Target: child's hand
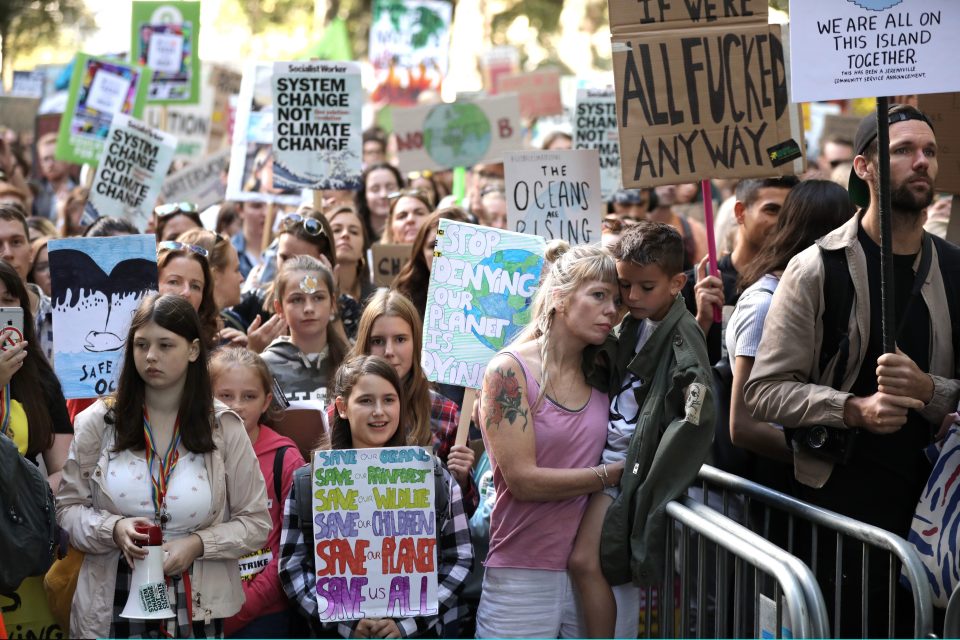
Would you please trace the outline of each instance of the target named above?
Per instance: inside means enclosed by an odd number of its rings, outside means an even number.
[[[723,308],[724,302],[723,284],[720,278],[715,275],[707,275],[707,256],[697,265],[695,273],[697,280],[694,288],[697,311],[696,318],[698,323],[705,333],[709,330],[714,321],[714,307]]]
[[[611,486],[619,486],[623,472],[625,463],[623,460],[615,463],[606,464],[606,469],[607,477],[609,478],[608,483]]]
[[[8,384],[12,378],[21,368],[27,355],[26,349],[27,345],[27,341],[22,341],[0,353],[0,386]]]
[[[376,637],[375,632],[378,627],[379,620],[377,619],[364,618],[358,621],[358,622],[354,629],[353,636],[355,638],[369,638]]]
[[[393,619],[385,618],[379,620],[377,629],[374,634],[374,637],[383,638],[401,638],[401,633],[396,623]]]

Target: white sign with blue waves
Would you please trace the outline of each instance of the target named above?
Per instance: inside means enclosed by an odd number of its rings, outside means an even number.
[[[132,317],[142,297],[157,288],[156,240],[153,234],[96,238],[70,238],[50,241],[48,245],[51,279],[54,330],[55,368],[66,398],[92,398],[113,392],[123,359],[125,343]]]

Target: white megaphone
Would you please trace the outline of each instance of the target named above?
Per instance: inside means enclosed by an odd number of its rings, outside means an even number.
[[[175,617],[168,600],[166,581],[163,569],[164,553],[162,546],[162,531],[159,525],[136,526],[137,533],[146,533],[149,537],[147,541],[138,545],[147,549],[148,555],[143,560],[137,560],[134,564],[130,590],[126,604],[120,616],[124,618],[137,619],[166,619]]]

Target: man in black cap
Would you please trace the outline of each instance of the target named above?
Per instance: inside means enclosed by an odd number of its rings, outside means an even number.
[[[861,208],[855,217],[795,257],[784,272],[772,302],[750,380],[745,385],[745,401],[755,418],[783,425],[794,452],[795,490],[797,497],[907,537],[916,503],[932,468],[922,453],[948,414],[956,410],[960,391],[951,314],[955,315],[960,249],[923,232],[923,211],[932,202],[937,171],[937,142],[929,119],[914,107],[896,104],[889,109],[891,210],[895,295],[896,354],[884,354],[882,336],[878,151],[876,114],[863,118],[856,137],[854,166],[849,181],[850,197]],[[872,602],[869,635],[886,634],[887,608],[882,599]],[[875,571],[867,592],[885,597],[885,571]],[[841,621],[845,633],[860,633],[859,612],[854,610]],[[843,586],[844,602],[854,601],[860,580]],[[898,631],[912,634],[910,615],[898,617]]]

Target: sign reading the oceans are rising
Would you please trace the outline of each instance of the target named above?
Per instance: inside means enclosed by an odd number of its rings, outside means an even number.
[[[540,280],[545,244],[543,237],[505,231],[442,219],[439,223],[436,248],[430,278],[425,315],[422,365],[430,381],[479,389],[486,366],[495,354],[509,344],[530,319],[530,306]]]
[[[960,66],[949,62],[955,54],[955,41],[960,29],[960,2],[949,0],[790,0],[790,47],[791,99],[795,102],[960,91]]]
[[[437,547],[433,462],[431,455],[421,446],[348,450],[317,451],[314,456],[312,510],[314,514],[316,589],[320,621],[325,622],[380,617],[401,618],[437,615]]]
[[[273,147],[275,155],[273,170],[273,186],[279,188],[358,190],[361,186],[361,165],[362,137],[361,112],[363,97],[359,65],[355,63],[327,62],[275,62],[273,74],[273,96],[275,107],[273,123]]]
[[[507,153],[505,164],[508,226],[518,232],[539,235],[547,239],[562,239],[571,244],[586,244],[599,241],[601,232],[601,219],[606,209],[601,193],[598,154],[597,150],[558,150]]]

